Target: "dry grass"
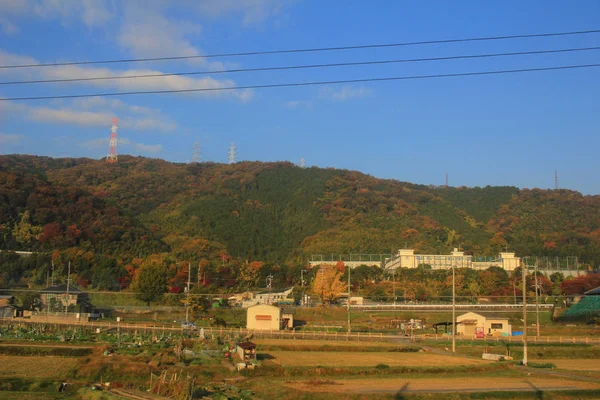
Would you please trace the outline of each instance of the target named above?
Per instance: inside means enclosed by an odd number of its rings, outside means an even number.
[[[463,392],[499,390],[531,391],[542,390],[561,390],[598,389],[598,383],[575,381],[562,378],[550,377],[528,377],[496,377],[492,380],[488,379],[474,379],[472,377],[436,378],[412,379],[394,378],[347,380],[342,379],[335,380],[336,385],[313,385],[308,381],[286,382],[287,386],[298,390],[314,392],[357,393],[387,392],[394,393],[426,391],[459,391]]]
[[[412,345],[412,343],[373,342],[371,341],[359,342],[355,341],[331,340],[312,340],[290,339],[253,339],[252,342],[258,345],[271,345],[275,346],[280,345],[289,345],[319,347],[328,345],[337,347],[344,346],[355,348],[376,347],[386,347],[393,348],[404,345]]]
[[[546,362],[555,364],[557,368],[562,369],[572,370],[587,371],[600,371],[600,360],[596,359],[545,359],[543,360],[539,360],[539,362],[548,363]]]
[[[276,362],[284,366],[328,366],[337,367],[341,366],[350,367],[363,367],[368,366],[373,367],[379,364],[386,364],[390,366],[425,367],[466,366],[488,364],[489,361],[474,359],[467,359],[459,357],[421,353],[407,353],[373,352],[366,353],[354,352],[319,352],[269,351],[268,354],[274,357]]]
[[[63,378],[72,370],[76,367],[80,359],[72,357],[50,357],[52,356],[36,357],[8,356],[0,356],[0,378],[14,377],[37,378],[51,378],[58,377]]]

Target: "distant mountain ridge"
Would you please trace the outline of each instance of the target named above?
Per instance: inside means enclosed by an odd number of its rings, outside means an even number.
[[[519,255],[577,256],[583,261],[597,265],[600,261],[600,196],[585,196],[570,190],[519,189],[514,187],[433,187],[377,178],[356,171],[316,168],[301,168],[287,162],[240,162],[232,165],[211,163],[183,164],[139,157],[120,156],[117,164],[83,158],[54,158],[20,155],[2,155],[0,159],[0,249],[27,250],[45,250],[73,248],[96,254],[108,254],[126,262],[138,256],[168,251],[175,253],[192,252],[201,242],[213,258],[220,252],[238,258],[276,263],[302,263],[312,254],[388,253],[406,245],[422,253],[445,254],[456,246],[476,255],[495,255],[507,245]]]

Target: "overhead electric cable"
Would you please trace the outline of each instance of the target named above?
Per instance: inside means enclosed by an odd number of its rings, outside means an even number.
[[[307,69],[354,66],[377,65],[385,64],[456,60],[513,56],[546,54],[574,52],[600,50],[600,47],[586,47],[584,48],[573,48],[546,50],[500,53],[494,53],[424,58],[386,60],[335,63],[323,64],[294,65],[224,70],[220,71],[200,71],[168,73],[115,76],[89,77],[39,80],[14,81],[0,82],[0,85],[12,85],[76,82],[110,80],[150,78],[176,76],[207,75],[230,73],[255,72],[266,71]]]
[[[600,33],[600,29],[596,30],[591,30],[545,33],[513,35],[451,39],[408,42],[380,44],[374,44],[347,46],[315,48],[293,49],[288,49],[264,51],[229,53],[202,55],[162,57],[127,59],[99,60],[36,64],[4,65],[0,65],[0,69],[48,67],[74,65],[124,63],[177,60],[207,58],[214,58],[235,57],[276,54],[299,53],[337,51],[376,48],[402,47],[435,44],[442,44],[483,41],[504,40],[545,37],[551,37]]]
[[[574,65],[547,67],[521,69],[489,71],[425,75],[356,79],[306,82],[297,82],[274,84],[251,85],[209,88],[183,89],[164,90],[99,93],[67,95],[19,97],[0,98],[0,101],[37,100],[60,99],[74,98],[97,97],[105,97],[135,95],[152,94],[188,93],[197,92],[211,92],[237,90],[269,88],[310,86],[355,83],[392,81],[458,77],[507,74],[514,73],[534,72],[600,67],[600,64],[582,64],[578,65]]]

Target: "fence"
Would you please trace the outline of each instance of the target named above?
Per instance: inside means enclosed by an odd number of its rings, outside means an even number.
[[[417,335],[409,337],[381,332],[355,332],[351,333],[343,332],[310,331],[306,330],[296,331],[249,330],[242,328],[202,327],[204,335],[237,335],[262,339],[313,340],[352,341],[376,341],[397,342],[401,340],[408,340],[415,343],[429,340],[440,341],[451,341],[451,336],[447,334],[429,334]],[[185,332],[189,337],[200,337],[200,330],[193,331],[168,325],[116,323],[112,322],[80,321],[73,323],[68,322],[58,323],[52,320],[51,324],[58,325],[67,325],[73,327],[81,327],[97,333],[101,332],[130,330],[147,333]],[[538,336],[529,334],[527,343],[553,343],[576,344],[600,344],[600,337],[594,336]],[[473,336],[463,336],[456,337],[458,341],[472,340],[480,342],[501,342],[518,343],[524,340],[524,336],[504,336],[477,338]],[[3,319],[0,323],[49,324],[39,321],[28,321],[24,319]]]

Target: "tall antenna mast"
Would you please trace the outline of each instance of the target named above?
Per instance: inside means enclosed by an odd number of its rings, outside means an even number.
[[[446,171],[445,176],[445,186],[448,187],[448,174]]]
[[[306,167],[305,160],[306,159],[302,158],[300,160],[300,166],[301,168],[305,168]]]
[[[118,119],[113,117],[112,124],[111,133],[110,137],[108,155],[107,153],[106,162],[109,163],[117,163],[117,150],[116,152],[117,146],[117,127]]]
[[[555,170],[555,176],[554,181],[555,179],[555,185],[554,189],[557,190],[559,189],[558,181],[558,177],[557,170]]]
[[[196,140],[196,142],[194,142],[193,154],[193,158],[192,162],[197,163],[201,162],[200,161],[199,152],[199,144]]]
[[[229,164],[234,164],[235,162],[236,152],[236,148],[234,143],[232,141],[229,147],[229,151],[228,156],[229,160]]]

